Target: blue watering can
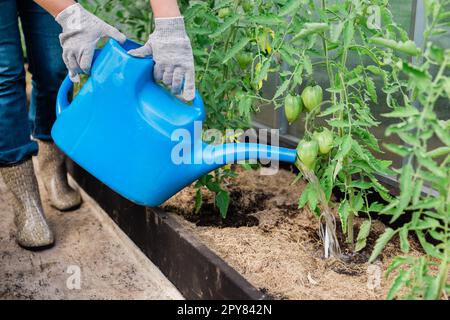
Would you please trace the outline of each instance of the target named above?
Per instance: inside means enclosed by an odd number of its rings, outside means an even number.
[[[136,58],[127,54],[128,50],[139,47],[139,44],[128,40],[122,45],[113,40],[109,40],[103,49],[99,51],[92,66],[90,76],[75,98],[69,103],[68,95],[73,86],[68,77],[62,82],[57,99],[57,119],[52,129],[52,136],[56,144],[63,152],[91,174],[121,195],[138,204],[150,206],[158,206],[182,189],[207,173],[229,163],[233,163],[240,160],[259,159],[276,159],[283,162],[294,163],[296,159],[296,150],[251,143],[232,143],[221,145],[210,145],[203,142],[197,126],[205,119],[205,111],[202,100],[198,93],[190,106],[175,97],[153,80],[153,71],[154,61],[150,58]],[[180,142],[173,139],[174,131],[184,137],[191,137]],[[174,150],[181,150],[178,156],[184,161],[174,160]]]

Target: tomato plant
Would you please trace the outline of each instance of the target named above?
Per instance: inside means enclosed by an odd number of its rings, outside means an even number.
[[[291,66],[291,70],[282,74],[289,83],[281,85],[288,87],[301,85],[301,81],[295,82],[300,67],[302,76],[308,79],[309,84],[303,90],[301,95],[305,109],[309,111],[306,115],[305,139],[318,141],[322,155],[317,161],[315,172],[326,197],[325,201],[330,201],[332,190],[338,187],[345,196],[339,205],[338,210],[342,228],[347,235],[347,242],[356,252],[364,248],[370,227],[369,214],[380,211],[384,206],[377,203],[369,203],[368,198],[369,193],[378,192],[386,201],[391,198],[387,189],[378,182],[375,174],[391,174],[391,161],[377,159],[373,154],[381,152],[378,141],[371,132],[371,128],[380,125],[373,116],[371,108],[376,106],[378,99],[374,77],[386,73],[382,68],[384,62],[371,52],[377,47],[370,39],[381,36],[380,30],[367,27],[369,7],[375,6],[379,8],[384,22],[391,28],[400,30],[393,20],[386,1],[347,0],[339,1],[303,1],[303,12],[308,12],[301,18],[289,44],[297,49],[304,64],[299,67],[296,63],[296,59],[284,59]],[[355,215],[368,216],[368,222],[361,229],[355,243],[353,220]],[[302,195],[299,201],[300,207],[307,203],[316,206],[318,194],[309,192]],[[320,85],[311,85],[319,80],[314,77],[323,71],[327,76],[327,80]],[[318,119],[325,120],[327,128],[322,131],[323,123]],[[290,55],[290,50],[284,55]]]
[[[376,44],[369,42],[369,38],[382,36],[378,30],[371,30],[366,27],[368,6],[378,5],[384,10],[385,20],[389,20],[390,14],[385,1],[345,1],[328,5],[326,0],[321,2],[303,0],[275,1],[254,0],[251,9],[246,1],[224,0],[220,1],[184,1],[183,11],[195,53],[198,82],[208,112],[205,126],[223,130],[230,128],[245,128],[250,126],[250,116],[264,105],[274,105],[276,109],[287,105],[285,110],[290,122],[295,120],[298,110],[288,94],[298,92],[306,78],[309,85],[303,90],[302,100],[307,110],[305,140],[313,143],[316,129],[316,118],[325,118],[330,130],[318,136],[323,153],[329,149],[328,157],[322,156],[316,164],[316,173],[323,188],[326,202],[330,200],[332,188],[338,187],[344,192],[345,198],[339,209],[341,224],[350,244],[354,244],[353,227],[353,216],[361,213],[368,215],[382,207],[367,203],[367,195],[374,191],[381,193],[386,200],[390,196],[374,175],[378,173],[392,173],[389,169],[390,162],[376,159],[371,152],[381,152],[376,138],[369,131],[370,127],[378,125],[371,113],[370,106],[378,101],[371,68],[381,69],[381,62],[370,53]],[[280,85],[272,96],[264,95],[261,91],[270,74],[280,77]],[[325,88],[313,84],[315,75],[324,69],[329,77]],[[358,238],[357,250],[364,248],[367,232],[363,231]],[[356,68],[350,68],[348,61],[349,55],[361,62]],[[307,203],[317,203],[317,193],[310,192]],[[220,18],[219,13],[224,8],[231,8],[229,15]],[[335,148],[331,148],[328,132],[332,135]],[[368,58],[373,64],[366,67],[362,62]],[[282,64],[288,65],[289,69],[282,68]],[[324,102],[324,91],[328,97]]]
[[[215,194],[214,202],[217,207],[222,218],[225,219],[227,215],[229,203],[230,203],[230,197],[228,192],[222,188],[222,182],[227,178],[232,178],[236,176],[236,173],[228,166],[221,170],[217,170],[212,174],[208,174],[204,176],[197,181],[194,186],[196,188],[195,203],[195,211],[197,214],[200,210],[202,205],[202,195],[201,188],[205,187],[209,190]]]
[[[447,298],[450,291],[449,275],[450,251],[450,120],[440,119],[436,109],[440,100],[448,108],[450,97],[450,79],[448,71],[450,67],[450,48],[435,43],[436,36],[448,34],[448,29],[442,29],[443,25],[448,25],[448,18],[450,10],[450,1],[426,1],[426,27],[423,51],[409,42],[396,42],[388,31],[381,40],[377,39],[375,43],[380,46],[380,54],[384,59],[392,61],[390,71],[390,77],[385,79],[385,91],[389,92],[388,101],[392,110],[383,116],[397,120],[385,131],[388,136],[396,135],[404,144],[386,144],[386,148],[406,159],[402,167],[396,170],[399,176],[401,194],[380,212],[391,216],[391,222],[397,221],[406,211],[413,212],[410,220],[398,229],[389,228],[379,238],[371,257],[371,262],[378,256],[388,241],[398,234],[401,249],[406,255],[395,257],[386,274],[398,271],[388,296],[389,300],[401,296],[400,289],[405,287],[409,290],[402,296],[409,299],[415,298],[436,299]],[[408,234],[416,234],[425,255],[418,257],[407,256],[410,250]],[[398,54],[398,52],[420,57],[421,65],[412,65],[409,60]],[[433,147],[432,138],[439,139],[440,145]],[[424,186],[428,187],[432,192],[424,192]]]

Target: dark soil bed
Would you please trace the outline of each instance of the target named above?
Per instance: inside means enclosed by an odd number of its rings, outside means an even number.
[[[260,175],[258,171],[246,171],[239,169],[238,179],[230,180],[226,186],[231,196],[230,210],[226,219],[222,219],[214,203],[212,194],[205,191],[203,196],[204,202],[199,214],[194,213],[194,203],[195,191],[193,187],[186,188],[164,204],[163,209],[180,215],[184,224],[207,245],[254,285],[272,297],[282,299],[385,299],[392,277],[385,279],[383,273],[393,257],[400,254],[397,239],[388,244],[378,261],[372,266],[368,265],[367,260],[378,236],[384,231],[385,226],[381,221],[373,220],[372,229],[366,248],[359,253],[353,255],[345,245],[341,248],[344,254],[344,259],[323,259],[323,247],[318,234],[318,219],[307,209],[297,210],[297,201],[304,187],[302,180],[293,186],[289,185],[295,179],[295,174],[286,170],[280,170],[277,174],[269,176]],[[380,274],[381,282],[379,286],[370,286],[373,273]],[[344,237],[339,224],[337,230],[339,241],[344,244]],[[420,254],[414,240],[412,239],[412,255]],[[355,233],[361,220],[357,218]]]
[[[235,185],[229,187],[230,199],[231,199],[228,212],[226,219],[223,219],[220,215],[219,211],[210,198],[208,202],[203,203],[201,210],[198,214],[193,211],[195,210],[185,210],[185,208],[175,205],[166,205],[163,209],[170,211],[179,213],[189,221],[193,223],[197,226],[207,226],[223,228],[228,227],[248,227],[257,226],[259,222],[258,218],[253,215],[256,212],[263,210],[267,201],[275,195],[266,193],[262,190],[256,190],[251,194],[245,194]]]

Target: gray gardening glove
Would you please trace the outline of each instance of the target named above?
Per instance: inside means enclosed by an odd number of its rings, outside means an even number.
[[[69,76],[72,82],[80,82],[79,74],[84,73],[89,74],[96,46],[100,38],[105,37],[110,37],[122,43],[126,40],[126,36],[110,25],[100,19],[86,10],[78,3],[68,7],[58,14],[55,19],[62,27],[62,32],[59,37],[63,51],[63,59],[69,71]]]
[[[188,37],[186,33],[183,16],[173,18],[155,18],[155,31],[150,35],[149,39],[145,45],[137,49],[130,50],[128,54],[138,57],[143,57],[152,55],[155,62],[154,76],[156,82],[162,81],[166,86],[170,87],[173,94],[180,95],[182,99],[189,101],[193,100],[195,96],[195,74],[194,61],[190,39]]]

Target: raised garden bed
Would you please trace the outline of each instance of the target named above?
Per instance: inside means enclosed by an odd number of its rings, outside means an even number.
[[[295,179],[295,174],[286,170],[281,170],[274,176],[261,176],[258,171],[244,171],[240,169],[238,178],[227,185],[232,198],[228,219],[222,220],[213,205],[212,194],[205,193],[205,203],[198,215],[194,213],[194,203],[195,189],[186,188],[168,201],[162,208],[167,211],[177,213],[185,219],[183,225],[254,285],[275,298],[286,299],[385,299],[391,282],[383,278],[383,274],[393,257],[400,254],[398,242],[394,241],[388,244],[378,262],[370,268],[367,262],[376,240],[384,231],[385,225],[379,220],[373,220],[373,228],[365,249],[356,254],[350,254],[348,248],[342,247],[345,260],[323,259],[323,245],[318,236],[319,222],[308,209],[297,210],[297,202],[305,184],[301,181],[292,187],[288,184]],[[379,268],[381,284],[372,289],[368,287],[368,278],[374,272],[374,268]],[[415,240],[410,238],[413,248],[411,255],[419,254]],[[339,225],[337,226],[338,236],[341,244],[345,242]],[[357,219],[356,228],[361,223]]]
[[[392,258],[400,253],[397,241],[389,243],[376,265],[369,268],[367,260],[376,240],[386,226],[380,221],[373,221],[373,229],[366,248],[361,253],[351,255],[343,248],[347,261],[323,258],[322,244],[318,236],[318,221],[308,209],[297,210],[297,199],[303,188],[303,182],[289,187],[296,174],[282,169],[274,176],[261,176],[258,171],[242,171],[237,178],[226,185],[232,198],[228,219],[222,220],[213,204],[212,195],[205,192],[203,206],[198,215],[194,213],[194,188],[187,187],[159,208],[147,208],[135,205],[120,197],[76,165],[72,165],[70,171],[79,184],[107,211],[114,220],[177,287],[187,299],[265,299],[269,298],[284,299],[385,299],[391,279],[386,280],[382,275]],[[379,286],[371,287],[374,272],[379,272],[381,282]],[[420,254],[416,242],[411,238],[413,256]],[[338,225],[338,234],[342,243],[343,238]]]

